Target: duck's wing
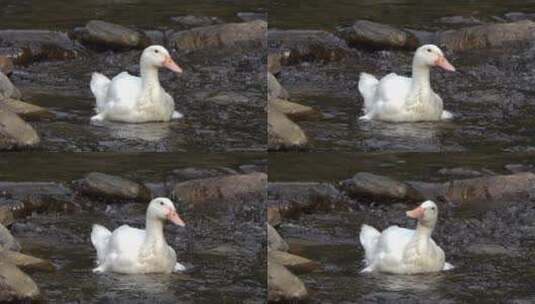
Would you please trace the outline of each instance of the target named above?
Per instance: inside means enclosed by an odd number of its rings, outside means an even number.
[[[378,230],[371,226],[365,224],[361,226],[361,231],[359,236],[360,242],[364,249],[365,253],[365,261],[366,265],[369,265],[373,259],[377,243],[381,234]]]
[[[378,83],[379,85],[379,80],[371,74],[365,73],[361,73],[359,78],[358,89],[364,100],[364,113],[367,113],[375,101],[375,96]]]
[[[405,249],[409,243],[415,232],[415,230],[403,228],[396,226],[391,226],[384,230],[381,235],[377,243],[377,247],[376,252],[384,258],[393,262],[402,260],[403,254]]]
[[[95,224],[92,229],[91,236],[91,241],[96,250],[97,254],[97,263],[101,264],[107,252],[109,240],[112,234],[108,229],[100,225]]]
[[[108,90],[107,101],[110,103],[109,106],[114,107],[133,108],[131,107],[135,106],[139,98],[141,91],[142,83],[140,77],[133,76],[126,72],[122,72],[116,76],[112,79]]]
[[[382,78],[377,86],[377,99],[386,105],[392,108],[396,108],[403,107],[407,96],[410,90],[411,82],[411,78],[400,76],[394,73],[391,73]]]
[[[106,102],[106,99],[108,94],[108,90],[111,82],[109,78],[100,73],[96,72],[92,74],[92,77],[90,83],[90,89],[96,100],[96,106],[95,108],[98,114]]]
[[[145,230],[134,228],[127,225],[122,225],[113,232],[110,239],[109,246],[109,251],[112,251],[119,255],[123,255],[128,256],[137,257],[140,249],[142,245],[145,238]]]

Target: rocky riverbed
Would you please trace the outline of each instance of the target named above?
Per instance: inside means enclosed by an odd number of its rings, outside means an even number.
[[[351,159],[353,154],[341,154],[319,164],[311,157],[300,155],[302,163],[276,158],[270,160],[270,183],[268,189],[268,222],[275,227],[268,229],[268,254],[269,292],[271,301],[301,301],[309,303],[405,303],[470,302],[474,301],[512,303],[534,301],[531,293],[533,276],[529,269],[534,250],[533,219],[535,209],[533,168],[531,163],[501,165],[499,174],[490,170],[483,164],[476,165],[468,159],[452,158],[456,163],[441,168],[422,154],[418,156],[419,166],[410,166],[417,161],[402,162],[400,157],[396,165],[377,169],[385,175],[357,171],[347,174],[351,166],[340,164]],[[363,250],[358,240],[360,225],[367,223],[381,230],[391,225],[414,228],[415,222],[405,216],[405,211],[411,209],[425,198],[433,198],[439,205],[440,217],[432,238],[445,250],[447,259],[456,269],[435,274],[410,276],[382,274],[361,274]],[[375,156],[375,166],[386,164],[384,156]],[[374,157],[361,159],[370,168]],[[283,260],[280,251],[286,256]]]
[[[158,157],[153,153],[152,168],[144,168],[135,164],[136,155],[119,155],[130,165],[122,168],[119,161],[105,166],[115,155],[104,156],[100,154],[86,155],[86,163],[79,162],[77,166],[69,166],[75,158],[50,156],[50,167],[41,166],[42,173],[34,176],[26,174],[23,165],[17,174],[10,177],[3,176],[0,185],[0,239],[3,250],[0,254],[14,256],[2,259],[1,267],[3,288],[0,294],[1,301],[16,300],[41,300],[49,302],[83,301],[90,303],[145,303],[152,300],[161,303],[191,302],[210,303],[214,301],[252,303],[263,303],[265,296],[265,191],[267,180],[265,164],[262,155],[210,156],[197,156],[182,165],[172,161],[178,155]],[[178,260],[186,265],[187,271],[179,274],[127,276],[116,274],[95,274],[91,271],[94,266],[95,252],[89,239],[92,223],[98,223],[113,229],[123,224],[144,228],[145,212],[149,199],[158,196],[171,197],[186,223],[186,228],[168,225],[165,232],[167,241],[177,252]],[[58,176],[50,170],[61,161],[70,169]],[[12,155],[9,164],[3,164],[3,173],[17,166],[16,155]],[[101,164],[102,172],[92,172],[96,165]],[[22,152],[28,161],[32,162],[32,156]],[[40,168],[34,164],[30,167]]]
[[[2,101],[0,110],[13,112],[32,123],[28,126],[16,118],[3,117],[3,121],[11,121],[2,130],[2,149],[34,149],[45,151],[175,151],[201,150],[205,151],[262,150],[266,143],[265,124],[266,61],[267,56],[265,35],[267,24],[263,14],[237,14],[231,22],[208,16],[175,16],[166,21],[165,25],[141,28],[134,24],[121,25],[99,20],[91,20],[80,26],[60,31],[44,29],[0,29],[0,64],[3,73],[9,74],[9,79],[2,74],[0,90]],[[136,124],[106,123],[91,124],[89,119],[94,113],[94,99],[89,89],[89,81],[93,72],[97,71],[111,77],[123,71],[139,75],[139,57],[142,49],[152,43],[167,46],[175,60],[185,69],[179,77],[168,71],[160,71],[162,85],[175,99],[176,109],[185,115],[184,119],[163,123]],[[12,131],[21,129],[20,124],[29,131]]]
[[[270,55],[278,63],[268,66],[284,90],[281,98],[309,107],[321,115],[294,117],[297,127],[285,132],[290,139],[301,132],[306,139],[291,145],[291,139],[285,147],[305,149],[315,151],[425,151],[429,152],[446,151],[528,151],[533,149],[532,122],[529,114],[533,109],[531,85],[533,81],[533,30],[535,26],[531,13],[501,14],[495,18],[481,18],[476,21],[465,16],[457,16],[439,19],[427,24],[409,24],[404,26],[358,20],[336,25],[334,29],[278,29],[270,26],[268,42]],[[432,70],[432,86],[444,101],[445,109],[454,112],[454,120],[446,122],[410,124],[396,124],[377,122],[363,122],[358,120],[362,110],[362,98],[357,90],[360,72],[367,72],[381,77],[391,72],[410,76],[413,51],[417,46],[426,43],[435,43],[442,47],[450,61],[458,68],[456,73]],[[280,143],[270,136],[270,149],[281,149]]]

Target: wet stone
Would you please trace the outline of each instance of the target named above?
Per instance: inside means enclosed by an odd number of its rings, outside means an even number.
[[[270,150],[293,149],[304,149],[308,142],[308,139],[303,130],[299,126],[278,110],[272,107],[268,107],[268,145]]]
[[[270,105],[287,116],[289,118],[293,120],[305,119],[320,118],[322,114],[317,110],[309,106],[302,105],[297,103],[282,99],[272,99],[269,101]]]
[[[318,209],[331,209],[336,206],[345,199],[344,195],[337,190],[333,185],[327,183],[307,182],[273,182],[268,184],[268,198],[270,207],[276,207],[281,216],[286,217],[297,217],[304,212],[309,212]]]
[[[54,266],[51,262],[35,257],[20,253],[15,251],[7,250],[2,250],[0,253],[0,260],[8,262],[15,265],[24,270],[34,270],[51,272],[55,270]]]
[[[5,98],[7,99],[0,100],[0,108],[6,110],[10,111],[17,114],[22,118],[28,120],[34,120],[46,118],[54,118],[55,114],[46,109],[45,108],[28,103],[18,100],[10,98]]]
[[[392,26],[364,20],[358,20],[351,27],[343,28],[338,31],[338,34],[343,37],[350,46],[355,47],[378,49],[407,49],[411,50],[416,49],[419,43],[415,36],[411,33],[402,29],[398,29]]]
[[[6,75],[10,75],[14,68],[13,61],[9,58],[6,56],[4,56],[0,55],[0,72],[1,72]]]
[[[268,302],[297,301],[304,300],[308,294],[303,282],[286,268],[280,264],[268,258]]]
[[[260,20],[267,21],[267,14],[265,13],[245,12],[241,12],[237,13],[238,18],[246,22],[257,20]]]
[[[85,178],[79,181],[77,189],[82,193],[89,196],[105,199],[107,203],[112,203],[115,201],[129,201],[148,202],[151,198],[151,192],[146,186],[136,182],[121,177],[95,172],[93,172],[88,174]]]
[[[511,255],[515,252],[509,250],[503,246],[494,244],[472,244],[467,247],[466,250],[469,254],[476,255],[486,255],[490,256],[499,255],[504,255],[506,256]]]
[[[269,72],[267,76],[268,90],[268,100],[276,99],[281,98],[288,98],[289,96],[288,92],[286,91],[278,81],[274,75],[270,73]]]
[[[278,53],[272,53],[268,54],[268,73],[270,73],[274,75],[278,74],[281,70],[281,63],[282,55]]]
[[[192,180],[178,183],[174,186],[173,193],[173,197],[177,200],[187,203],[192,207],[196,205],[216,200],[219,201],[233,201],[240,197],[264,197],[265,190],[267,185],[267,175],[264,173],[252,173],[250,174],[243,174],[222,176]]]
[[[342,187],[349,195],[357,197],[361,196],[377,198],[385,198],[401,200],[405,200],[405,199],[418,201],[423,199],[420,194],[407,184],[385,176],[381,176],[365,172],[361,172],[356,174],[353,178],[344,181]]]
[[[15,87],[11,81],[4,73],[0,73],[0,99],[11,98],[21,98],[21,92]],[[1,99],[0,102],[2,102]]]
[[[289,247],[287,243],[284,241],[275,228],[274,228],[269,224],[267,224],[268,249],[271,250],[288,251]]]
[[[304,273],[311,272],[317,269],[321,266],[320,263],[311,260],[303,257],[292,254],[282,251],[275,250],[271,250],[268,254],[271,259],[280,264],[284,266],[289,270],[295,273]]]
[[[207,178],[226,175],[233,174],[238,174],[234,169],[224,167],[214,168],[204,168],[188,167],[186,168],[176,169],[172,171],[173,176],[176,181],[185,181],[189,180]]]
[[[2,225],[0,225],[0,249],[6,250],[19,251],[21,250],[21,246],[6,227]]]
[[[181,52],[191,52],[197,50],[211,48],[246,47],[253,47],[257,48],[265,45],[265,35],[267,28],[267,24],[265,21],[257,20],[256,21],[241,23],[231,23],[214,25],[194,28],[190,30],[181,31],[173,34],[168,38],[172,46]]]
[[[0,224],[6,226],[7,226],[11,225],[14,221],[14,217],[13,212],[12,212],[10,207],[8,206],[0,206]]]
[[[16,114],[10,111],[0,108],[0,150],[8,150],[24,148],[29,148],[37,146],[39,144],[40,140],[39,136],[32,126],[27,123]]]
[[[77,57],[79,52],[79,48],[65,33],[45,30],[0,30],[0,48],[21,48],[25,54],[21,55],[20,61],[26,61],[23,63],[29,63],[29,61],[50,60],[60,60],[73,59]],[[24,58],[27,60],[22,60]]]
[[[338,61],[346,57],[351,53],[345,41],[334,35],[326,31],[314,30],[269,30],[268,35],[268,40],[270,53],[288,54],[282,60],[283,65],[290,65],[303,62],[316,61],[322,61],[327,62],[334,61]]]
[[[75,29],[73,36],[84,44],[112,49],[140,49],[144,48],[150,44],[149,38],[139,31],[120,25],[98,20],[90,20],[84,28]]]
[[[0,287],[0,303],[10,302],[33,301],[39,297],[40,292],[36,284],[29,276],[22,272],[19,268],[12,264],[2,260],[0,263]]]
[[[173,17],[170,19],[182,28],[180,29],[187,29],[199,27],[207,26],[224,23],[218,18],[216,17],[202,16],[186,15],[184,16],[179,16]]]

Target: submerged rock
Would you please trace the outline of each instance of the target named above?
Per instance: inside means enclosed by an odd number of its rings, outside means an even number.
[[[9,250],[2,250],[0,253],[0,260],[10,263],[19,267],[24,270],[34,270],[45,271],[50,272],[55,270],[54,266],[51,262],[35,257],[23,254],[22,253]]]
[[[526,20],[516,22],[508,23],[486,24],[454,30],[445,31],[438,34],[438,38],[440,45],[445,47],[450,50],[459,51],[503,46],[515,42],[531,42],[535,37],[535,22]]]
[[[23,120],[16,114],[10,111],[0,108],[0,150],[9,150],[17,148],[28,148],[37,146],[39,144],[40,140],[39,136],[32,126],[31,126]]]
[[[417,48],[419,44],[418,39],[411,33],[402,29],[398,29],[392,26],[364,20],[358,20],[351,27],[341,28],[338,32],[341,37],[345,39],[349,46],[357,47],[379,49],[405,49],[412,50]]]
[[[28,103],[18,100],[10,98],[5,98],[7,99],[0,100],[0,109],[7,110],[17,114],[24,119],[29,120],[33,120],[45,118],[54,118],[55,116],[54,114],[45,108]]]
[[[268,100],[281,98],[286,100],[289,96],[288,92],[286,91],[278,81],[274,75],[270,73],[267,74],[268,94]]]
[[[452,181],[445,184],[445,195],[447,199],[456,204],[461,204],[475,202],[484,202],[502,200],[516,198],[528,198],[535,190],[535,174],[528,172],[509,175],[490,176],[475,178]]]
[[[311,107],[292,102],[282,99],[276,98],[278,99],[273,99],[269,100],[270,105],[288,117],[293,120],[316,118],[321,117],[321,113],[317,110]]]
[[[21,98],[22,95],[20,91],[15,87],[11,81],[4,73],[0,73],[0,99],[13,98]],[[3,101],[1,100],[0,100],[1,103]]]
[[[307,137],[301,128],[278,110],[268,105],[268,145],[270,150],[289,149],[303,148],[307,145],[308,141]]]
[[[417,191],[407,184],[396,180],[389,177],[381,176],[365,172],[358,173],[350,179],[344,181],[342,187],[349,195],[358,197],[359,196],[364,196],[376,198],[389,199],[405,200],[405,199],[418,201],[424,199]]]
[[[268,302],[297,301],[301,301],[305,299],[308,294],[303,282],[296,276],[283,266],[272,259],[268,259],[268,298]]]
[[[13,302],[34,301],[40,296],[40,292],[34,281],[27,275],[14,265],[3,260],[0,260],[0,302],[4,303],[7,302]]]
[[[208,26],[223,23],[223,21],[217,17],[203,16],[186,15],[184,16],[180,16],[172,17],[171,20],[179,25],[181,29],[188,29],[198,27]]]
[[[207,178],[232,174],[238,174],[235,170],[228,168],[224,167],[212,168],[204,168],[188,167],[186,168],[176,169],[172,171],[173,177],[175,182],[180,181],[185,181],[189,180]]]
[[[2,225],[0,225],[0,249],[5,250],[19,251],[21,250],[21,246],[6,227]]]
[[[350,50],[345,41],[330,33],[325,31],[315,30],[269,30],[268,37],[269,49],[273,52],[282,54],[285,53],[288,55],[283,57],[283,64],[291,65],[305,61],[337,61],[349,56]]]
[[[92,20],[87,23],[85,27],[76,29],[73,33],[73,36],[80,40],[84,44],[103,47],[113,49],[141,49],[146,47],[151,44],[150,39],[142,32],[119,25],[99,20]]]
[[[269,207],[276,208],[278,213],[284,217],[295,217],[300,215],[304,212],[320,208],[330,209],[335,204],[344,198],[343,194],[338,191],[333,185],[327,183],[309,182],[271,182],[268,186],[268,193]]]
[[[251,195],[264,197],[267,184],[267,175],[264,173],[250,173],[252,174],[229,175],[225,176],[208,178],[192,180],[175,184],[173,192],[173,197],[184,202],[191,205],[201,204],[213,200],[233,200],[239,197],[243,197]]]
[[[29,63],[26,61],[47,60],[58,60],[73,59],[78,56],[78,47],[65,33],[46,30],[0,30],[0,47],[5,48],[20,48],[24,54],[18,57],[21,59],[26,59],[24,63]]]
[[[506,256],[511,255],[515,252],[509,250],[506,248],[500,245],[492,244],[471,244],[473,245],[469,245],[466,249],[467,252],[474,255],[504,255]]]
[[[1,56],[0,54],[0,72],[1,72],[6,75],[10,75],[14,68],[13,61],[9,58],[6,56]]]
[[[320,263],[311,260],[300,256],[295,255],[282,251],[275,250],[271,250],[268,254],[271,259],[276,262],[287,268],[291,271],[297,273],[302,273],[311,272],[317,269],[321,266]]]
[[[179,51],[185,52],[189,52],[201,49],[212,48],[218,48],[242,46],[252,46],[257,47],[265,45],[267,26],[266,21],[256,20],[251,22],[239,23],[231,23],[194,28],[190,30],[181,31],[173,34],[169,37],[170,44]]]
[[[121,177],[95,172],[90,173],[78,183],[78,190],[83,194],[108,200],[109,204],[115,200],[126,201],[131,201],[148,202],[151,198],[151,192],[147,187],[139,183]]]
[[[288,251],[289,247],[287,243],[284,241],[275,228],[274,228],[269,224],[267,224],[267,238],[268,248],[269,250]]]

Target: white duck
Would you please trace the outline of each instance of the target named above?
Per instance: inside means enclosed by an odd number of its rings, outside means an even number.
[[[366,225],[362,226],[360,234],[360,241],[365,251],[365,262],[367,266],[362,272],[372,272],[376,271],[383,272],[401,274],[410,274],[436,272],[443,270],[448,270],[454,267],[450,264],[445,262],[445,256],[444,252],[431,238],[431,234],[437,221],[438,213],[438,208],[434,202],[427,200],[418,207],[412,210],[407,212],[407,216],[418,220],[417,228],[414,230],[392,226],[384,230],[382,233],[370,226]]]
[[[133,76],[126,72],[120,73],[111,80],[105,76],[97,72],[93,73],[90,85],[91,90],[96,100],[96,105],[95,110],[97,114],[90,119],[93,121],[101,121],[106,120],[133,123],[137,123],[159,121],[167,121],[183,117],[183,115],[175,110],[174,100],[160,85],[158,74],[159,67],[165,67],[177,73],[182,73],[182,69],[173,61],[168,51],[162,46],[154,45],[146,48],[142,53],[140,60],[140,77]]]
[[[181,271],[186,270],[184,266],[177,262],[175,250],[168,245],[163,234],[164,221],[168,220],[179,226],[185,226],[185,224],[179,216],[172,201],[167,198],[155,198],[150,203],[147,209],[146,218],[146,230],[134,228],[124,224],[112,232],[100,225],[94,224],[91,234],[91,240],[97,252],[97,262],[98,266],[92,272],[105,272],[109,271],[113,272],[133,274],[134,273],[170,273],[174,271]]]
[[[440,48],[434,45],[423,45],[416,50],[413,60],[412,67],[412,78],[400,76],[394,73],[389,74],[379,80],[372,75],[365,73],[361,73],[358,88],[364,99],[364,115],[359,118],[363,120],[371,120],[373,119],[394,122],[433,121],[450,119],[454,116],[449,112],[443,110],[443,103],[441,98],[432,89],[430,83],[430,67],[437,66],[449,71],[455,71],[455,68],[448,62]]]

